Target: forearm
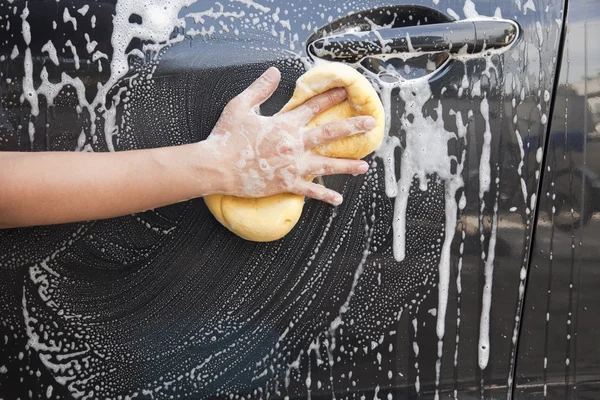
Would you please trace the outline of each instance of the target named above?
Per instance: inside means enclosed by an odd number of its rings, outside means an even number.
[[[348,160],[317,155],[313,151],[317,146],[326,145],[350,135],[367,132],[375,127],[376,121],[371,117],[357,117],[334,121],[321,126],[309,128],[307,124],[319,114],[346,99],[346,91],[339,88],[317,95],[294,109],[271,117],[260,116],[256,112],[259,106],[273,94],[280,80],[280,75],[276,68],[271,68],[226,106],[217,124],[207,139],[199,143],[165,148],[107,153],[48,152],[42,153],[0,152],[0,228],[56,224],[109,218],[131,214],[211,194],[223,194],[247,197],[262,197],[286,192],[321,200],[337,206],[342,202],[342,195],[332,190],[306,180],[307,176],[342,174],[361,174],[367,171],[368,163],[358,160]]]
[[[55,224],[115,217],[143,211],[220,191],[224,181],[219,175],[212,154],[204,149],[201,144],[188,145],[156,149],[107,153],[50,152],[40,153],[0,153],[0,228]]]

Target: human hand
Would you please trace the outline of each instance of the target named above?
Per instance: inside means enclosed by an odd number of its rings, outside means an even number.
[[[258,106],[267,100],[277,88],[280,80],[280,72],[275,68],[271,68],[226,106],[214,129],[203,145],[213,153],[223,178],[221,193],[243,197],[260,197],[289,192],[324,201],[333,205],[339,205],[343,200],[340,194],[321,185],[309,181],[305,177],[338,174],[363,174],[369,169],[366,161],[330,158],[314,154],[311,150],[318,145],[335,141],[343,137],[368,131],[375,126],[375,120],[371,116],[355,117],[336,121],[314,128],[305,127],[309,121],[318,114],[344,100],[347,96],[345,89],[333,89],[315,97],[291,111],[269,117],[258,115]]]

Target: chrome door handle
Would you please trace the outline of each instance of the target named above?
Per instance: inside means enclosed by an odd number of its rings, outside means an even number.
[[[442,23],[391,28],[376,30],[342,33],[315,39],[307,44],[307,51],[311,56],[330,61],[356,62],[367,56],[391,57],[395,55],[402,57],[402,53],[418,52],[423,53],[435,53],[444,52],[454,54],[475,54],[490,50],[497,50],[507,48],[516,41],[520,32],[520,27],[515,21],[502,19],[490,19],[488,20],[470,20]]]

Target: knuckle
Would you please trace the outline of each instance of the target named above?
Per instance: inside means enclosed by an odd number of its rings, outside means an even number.
[[[325,163],[322,167],[324,174],[329,175],[333,174],[335,171],[335,166],[331,163],[327,162],[329,163]]]
[[[327,92],[324,99],[328,105],[332,105],[338,101],[339,97],[340,96],[336,95],[336,91],[331,91]]]
[[[341,137],[348,136],[354,133],[357,129],[355,123],[352,121],[345,121],[340,123],[339,136]]]
[[[274,82],[274,78],[268,74],[264,74],[264,75],[260,77],[258,81],[262,86],[266,86],[271,84]]]
[[[286,172],[288,176],[295,176],[299,175],[299,170],[298,166],[294,165],[289,165],[289,166],[285,168]]]
[[[365,129],[365,125],[366,123],[365,119],[364,119],[360,117],[356,117],[353,122],[352,127],[354,130],[361,130]]]
[[[364,131],[365,127],[365,122],[362,117],[354,117],[350,122],[349,120],[348,128],[353,132],[357,132]]]
[[[307,189],[306,193],[307,197],[316,198],[320,197],[318,195],[317,189],[316,191],[315,189],[311,187]]]
[[[327,139],[335,137],[336,133],[336,129],[333,126],[329,125],[325,125],[322,129],[322,136]]]
[[[287,145],[284,145],[280,147],[279,150],[281,154],[287,155],[292,153],[292,149],[291,147]]]
[[[311,100],[307,105],[309,111],[313,114],[317,114],[321,111],[321,107],[318,101],[314,100]]]

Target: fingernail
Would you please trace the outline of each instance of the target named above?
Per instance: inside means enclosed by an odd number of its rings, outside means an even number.
[[[364,121],[363,125],[365,129],[369,129],[368,130],[372,129],[376,126],[376,122],[374,118],[371,117],[367,117]]]
[[[347,97],[347,91],[343,88],[334,88],[336,89],[332,89],[333,93],[336,97],[343,98]]]
[[[333,200],[334,206],[338,206],[343,203],[343,198],[340,194],[336,193]]]
[[[358,173],[362,174],[366,173],[369,169],[369,167],[368,163],[364,162],[360,164],[357,169]]]
[[[264,78],[270,81],[273,81],[277,79],[279,75],[279,70],[275,67],[271,67],[263,74],[263,78]]]

